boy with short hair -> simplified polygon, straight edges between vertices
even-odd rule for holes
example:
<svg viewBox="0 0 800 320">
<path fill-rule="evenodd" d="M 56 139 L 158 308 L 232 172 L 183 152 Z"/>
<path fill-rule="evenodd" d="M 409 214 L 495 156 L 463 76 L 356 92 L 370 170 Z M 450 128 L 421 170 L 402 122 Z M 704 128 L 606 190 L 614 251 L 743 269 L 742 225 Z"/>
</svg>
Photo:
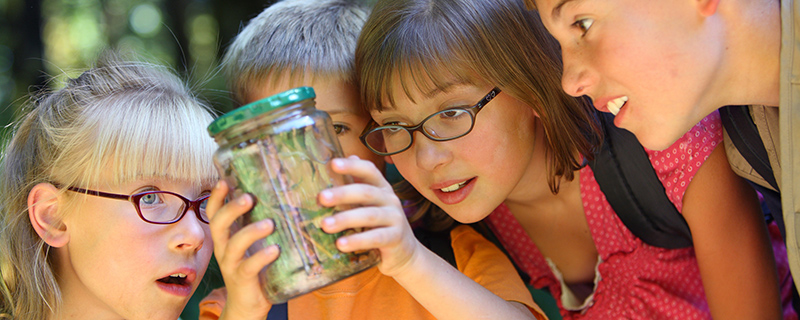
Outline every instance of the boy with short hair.
<svg viewBox="0 0 800 320">
<path fill-rule="evenodd" d="M 587 95 L 592 98 L 596 109 L 616 114 L 615 124 L 634 133 L 644 146 L 651 149 L 664 149 L 705 116 L 719 109 L 725 129 L 725 147 L 731 166 L 737 174 L 749 180 L 764 197 L 773 216 L 784 228 L 791 270 L 797 280 L 800 269 L 798 234 L 800 227 L 800 163 L 800 148 L 796 142 L 800 137 L 800 46 L 800 9 L 793 0 L 710 0 L 688 1 L 588 0 L 525 0 L 529 6 L 538 10 L 546 27 L 561 44 L 564 66 L 562 84 L 565 91 L 576 96 Z"/>
<path fill-rule="evenodd" d="M 317 94 L 316 107 L 330 114 L 345 156 L 355 155 L 372 162 L 381 170 L 385 167 L 384 159 L 367 149 L 359 140 L 359 135 L 371 120 L 370 115 L 362 108 L 354 75 L 354 52 L 359 33 L 369 13 L 369 9 L 352 1 L 342 0 L 285 0 L 272 5 L 250 21 L 228 48 L 222 63 L 234 101 L 241 106 L 299 86 L 312 86 Z M 287 302 L 288 318 L 365 319 L 390 317 L 404 319 L 434 319 L 433 315 L 396 281 L 374 267 L 355 275 Z M 544 318 L 510 261 L 496 246 L 467 226 L 458 226 L 449 233 L 458 270 L 462 272 L 505 300 L 519 303 L 538 318 Z M 227 300 L 226 288 L 212 291 L 200 304 L 200 319 L 218 319 Z M 263 318 L 267 314 L 257 315 L 265 302 L 259 285 L 255 283 L 259 302 L 248 310 L 238 310 L 256 318 Z"/>
</svg>

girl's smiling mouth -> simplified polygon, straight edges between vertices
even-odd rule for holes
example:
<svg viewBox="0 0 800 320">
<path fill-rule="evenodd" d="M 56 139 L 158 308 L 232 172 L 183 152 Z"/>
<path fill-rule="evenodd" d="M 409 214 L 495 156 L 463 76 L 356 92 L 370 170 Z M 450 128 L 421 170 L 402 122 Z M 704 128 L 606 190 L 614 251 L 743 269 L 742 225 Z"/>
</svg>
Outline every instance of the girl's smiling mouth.
<svg viewBox="0 0 800 320">
<path fill-rule="evenodd" d="M 443 187 L 438 187 L 432 189 L 434 193 L 440 201 L 444 204 L 450 205 L 458 203 L 464 200 L 469 194 L 473 188 L 475 184 L 476 178 L 472 178 L 459 182 L 453 183 L 449 183 Z"/>
<path fill-rule="evenodd" d="M 453 192 L 458 190 L 468 183 L 471 180 L 467 180 L 462 182 L 453 184 L 447 187 L 439 189 L 441 190 L 441 191 L 446 193 Z"/>
<path fill-rule="evenodd" d="M 612 100 L 607 103 L 607 108 L 612 114 L 617 115 L 628 100 L 628 96 L 624 96 Z"/>
</svg>

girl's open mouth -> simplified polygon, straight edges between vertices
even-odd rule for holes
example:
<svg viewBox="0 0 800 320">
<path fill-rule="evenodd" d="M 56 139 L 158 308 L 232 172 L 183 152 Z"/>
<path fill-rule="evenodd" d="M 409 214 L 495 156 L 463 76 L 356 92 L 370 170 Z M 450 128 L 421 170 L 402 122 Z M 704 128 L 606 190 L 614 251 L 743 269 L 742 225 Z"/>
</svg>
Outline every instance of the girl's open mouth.
<svg viewBox="0 0 800 320">
<path fill-rule="evenodd" d="M 440 189 L 443 192 L 447 193 L 456 191 L 460 189 L 472 180 L 473 179 L 469 179 L 462 182 L 451 185 Z"/>
<path fill-rule="evenodd" d="M 456 204 L 464 200 L 469 195 L 475 184 L 476 178 L 473 177 L 467 180 L 460 182 L 452 184 L 443 188 L 433 189 L 434 194 L 436 195 L 443 204 L 451 205 Z"/>
<path fill-rule="evenodd" d="M 181 273 L 175 273 L 170 275 L 156 280 L 158 287 L 167 292 L 174 295 L 186 297 L 192 295 L 192 281 L 187 274 Z"/>
</svg>

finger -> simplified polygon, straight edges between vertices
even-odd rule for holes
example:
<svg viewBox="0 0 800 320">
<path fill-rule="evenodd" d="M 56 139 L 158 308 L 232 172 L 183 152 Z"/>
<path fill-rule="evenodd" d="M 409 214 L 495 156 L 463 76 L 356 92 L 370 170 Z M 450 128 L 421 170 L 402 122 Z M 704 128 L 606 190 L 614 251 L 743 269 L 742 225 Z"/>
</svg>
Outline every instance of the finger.
<svg viewBox="0 0 800 320">
<path fill-rule="evenodd" d="M 223 205 L 210 220 L 209 226 L 214 244 L 214 252 L 218 255 L 224 255 L 230 236 L 230 229 L 232 224 L 242 215 L 249 211 L 253 205 L 253 198 L 248 194 L 242 194 L 237 198 Z"/>
<path fill-rule="evenodd" d="M 365 184 L 350 184 L 348 185 L 340 186 L 324 190 L 318 195 L 318 200 L 323 206 L 331 207 L 344 205 L 359 206 L 394 206 L 401 207 L 400 201 L 396 194 L 390 189 L 381 189 L 371 185 Z"/>
<path fill-rule="evenodd" d="M 324 218 L 321 223 L 323 231 L 330 233 L 334 233 L 349 229 L 366 228 L 374 228 L 390 226 L 397 226 L 407 222 L 403 213 L 398 213 L 396 208 L 388 207 L 361 207 L 339 212 L 332 216 Z"/>
<path fill-rule="evenodd" d="M 213 189 L 207 203 L 206 208 L 206 213 L 211 220 L 216 213 L 224 204 L 225 197 L 228 195 L 229 188 L 224 180 L 219 180 Z"/>
<path fill-rule="evenodd" d="M 277 245 L 270 245 L 258 251 L 242 262 L 239 268 L 242 273 L 247 276 L 255 276 L 264 268 L 276 260 L 281 252 Z"/>
<path fill-rule="evenodd" d="M 387 188 L 391 190 L 391 184 L 386 180 L 381 171 L 377 168 L 373 162 L 366 160 L 362 160 L 355 156 L 349 156 L 351 157 L 333 159 L 331 163 L 334 172 L 345 175 L 349 175 L 360 182 L 382 188 Z"/>
<path fill-rule="evenodd" d="M 224 260 L 219 263 L 232 264 L 237 264 L 244 259 L 245 259 L 247 250 L 255 243 L 262 240 L 273 232 L 274 228 L 274 224 L 272 220 L 268 219 L 254 222 L 244 227 L 234 234 L 227 243 L 227 247 L 222 257 L 217 259 Z"/>
<path fill-rule="evenodd" d="M 395 245 L 402 240 L 400 228 L 376 228 L 338 238 L 336 242 L 337 247 L 340 251 L 349 252 L 378 248 L 382 248 Z"/>
</svg>

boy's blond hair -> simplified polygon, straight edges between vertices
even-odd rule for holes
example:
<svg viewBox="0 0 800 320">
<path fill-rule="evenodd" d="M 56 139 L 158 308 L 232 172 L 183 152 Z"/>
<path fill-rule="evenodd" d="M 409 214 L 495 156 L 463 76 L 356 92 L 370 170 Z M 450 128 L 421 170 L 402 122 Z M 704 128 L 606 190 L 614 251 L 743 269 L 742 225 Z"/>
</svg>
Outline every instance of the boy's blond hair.
<svg viewBox="0 0 800 320">
<path fill-rule="evenodd" d="M 233 100 L 238 105 L 246 104 L 249 92 L 260 88 L 267 81 L 275 81 L 288 72 L 291 81 L 312 81 L 317 78 L 353 82 L 354 66 L 354 52 L 359 33 L 369 14 L 369 7 L 356 0 L 284 0 L 271 5 L 250 21 L 235 38 L 224 54 L 222 65 Z"/>
</svg>

